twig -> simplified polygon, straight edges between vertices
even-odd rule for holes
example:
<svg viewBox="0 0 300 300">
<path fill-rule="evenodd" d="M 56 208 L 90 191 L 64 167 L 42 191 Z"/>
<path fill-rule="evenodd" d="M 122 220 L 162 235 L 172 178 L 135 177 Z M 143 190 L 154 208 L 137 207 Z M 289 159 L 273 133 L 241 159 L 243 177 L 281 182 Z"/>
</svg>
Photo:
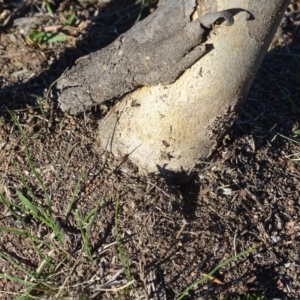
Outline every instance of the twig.
<svg viewBox="0 0 300 300">
<path fill-rule="evenodd" d="M 59 81 L 61 77 L 65 74 L 68 69 L 67 67 L 63 73 L 62 73 L 60 77 L 53 82 L 52 83 L 49 88 L 46 94 L 46 102 L 48 102 L 50 92 L 54 84 Z"/>
</svg>

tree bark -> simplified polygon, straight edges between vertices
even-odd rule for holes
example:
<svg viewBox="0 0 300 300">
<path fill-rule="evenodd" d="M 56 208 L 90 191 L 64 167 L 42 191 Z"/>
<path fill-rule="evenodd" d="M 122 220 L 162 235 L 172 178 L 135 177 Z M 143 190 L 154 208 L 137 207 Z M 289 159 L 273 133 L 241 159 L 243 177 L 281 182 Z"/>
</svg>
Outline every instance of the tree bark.
<svg viewBox="0 0 300 300">
<path fill-rule="evenodd" d="M 90 107 L 104 101 L 119 97 L 139 87 L 173 83 L 184 71 L 192 65 L 206 52 L 205 45 L 201 43 L 205 38 L 211 26 L 216 20 L 223 18 L 227 21 L 227 25 L 233 25 L 233 18 L 229 12 L 223 11 L 207 14 L 193 21 L 191 19 L 196 7 L 196 0 L 183 0 L 175 1 L 167 0 L 162 2 L 154 13 L 120 37 L 113 43 L 100 51 L 79 59 L 79 65 L 72 68 L 57 83 L 60 105 L 63 110 L 73 114 L 84 111 Z"/>
<path fill-rule="evenodd" d="M 124 54 L 114 50 L 124 42 L 124 36 L 110 48 L 101 50 L 99 54 L 89 56 L 85 63 L 75 68 L 75 73 L 71 70 L 71 85 L 68 77 L 57 84 L 61 93 L 60 102 L 63 109 L 71 111 L 74 103 L 74 98 L 66 96 L 79 86 L 83 94 L 78 94 L 78 90 L 72 94 L 83 96 L 81 108 L 85 110 L 87 101 L 89 105 L 127 94 L 121 98 L 104 119 L 100 121 L 98 135 L 99 151 L 106 149 L 121 157 L 129 154 L 129 158 L 142 170 L 149 172 L 158 171 L 179 171 L 191 169 L 199 159 L 209 157 L 217 147 L 234 121 L 239 104 L 246 98 L 249 88 L 269 46 L 289 1 L 285 0 L 233 0 L 229 1 L 213 0 L 198 0 L 198 11 L 200 23 L 196 23 L 195 0 L 164 0 L 155 12 L 131 30 L 125 39 L 131 38 L 130 42 L 141 55 L 126 59 L 126 63 L 121 62 L 115 72 L 109 69 L 112 65 L 102 64 L 102 68 L 109 70 L 109 76 L 104 79 L 97 77 L 90 81 L 87 75 L 99 60 L 99 55 L 110 53 L 110 62 L 118 63 L 117 54 Z M 212 19 L 205 25 L 205 18 L 200 17 L 213 12 L 224 10 L 234 15 L 234 25 L 229 27 L 221 25 L 208 32 L 206 27 L 210 27 Z M 116 73 L 122 73 L 122 82 L 111 81 Z M 115 93 L 107 92 L 101 82 L 111 86 Z M 154 65 L 147 63 L 147 59 L 153 59 Z M 166 26 L 166 31 L 162 30 L 170 21 L 172 26 Z M 177 19 L 175 23 L 171 23 L 170 18 Z M 128 68 L 133 66 L 133 73 Z M 157 37 L 158 31 L 163 33 Z M 162 43 L 167 39 L 169 43 Z"/>
</svg>

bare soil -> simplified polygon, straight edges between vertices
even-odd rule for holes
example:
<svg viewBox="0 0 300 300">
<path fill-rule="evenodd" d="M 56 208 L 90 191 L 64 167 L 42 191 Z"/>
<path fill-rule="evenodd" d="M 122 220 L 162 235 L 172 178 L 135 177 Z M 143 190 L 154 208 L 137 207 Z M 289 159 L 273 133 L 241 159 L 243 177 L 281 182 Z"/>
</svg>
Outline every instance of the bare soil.
<svg viewBox="0 0 300 300">
<path fill-rule="evenodd" d="M 19 178 L 21 173 L 39 200 L 46 205 L 43 192 L 30 168 L 21 135 L 6 109 L 13 112 L 25 133 L 31 158 L 46 187 L 51 199 L 51 212 L 61 223 L 68 238 L 65 250 L 68 254 L 68 263 L 61 266 L 51 281 L 53 286 L 60 287 L 68 276 L 66 287 L 68 299 L 117 299 L 174 299 L 191 284 L 200 279 L 221 262 L 255 245 L 256 249 L 249 254 L 221 268 L 211 279 L 189 291 L 185 299 L 233 299 L 252 291 L 262 291 L 267 299 L 300 299 L 299 223 L 300 215 L 299 189 L 300 185 L 300 166 L 290 158 L 298 158 L 299 146 L 281 137 L 278 133 L 291 137 L 299 126 L 300 88 L 300 33 L 299 29 L 300 1 L 292 1 L 253 84 L 248 99 L 242 106 L 237 120 L 212 161 L 201 161 L 190 174 L 182 172 L 176 181 L 164 177 L 164 174 L 143 176 L 138 174 L 128 158 L 118 162 L 108 154 L 97 154 L 94 150 L 98 120 L 108 111 L 109 103 L 76 117 L 63 114 L 57 107 L 49 87 L 58 77 L 80 57 L 105 46 L 135 23 L 141 11 L 139 4 L 131 4 L 127 1 L 62 1 L 54 7 L 55 17 L 48 13 L 41 0 L 26 0 L 0 2 L 0 194 L 18 204 L 17 190 L 31 197 Z M 27 270 L 35 271 L 41 262 L 28 240 L 10 232 L 0 231 L 0 252 L 8 256 Z M 121 244 L 128 261 L 135 290 L 98 291 L 99 287 L 123 269 L 116 241 L 118 235 L 121 239 Z M 74 211 L 78 210 L 84 217 L 102 201 L 103 205 L 99 209 L 89 238 L 93 259 L 91 264 L 81 252 L 82 241 Z M 62 32 L 70 36 L 68 42 L 46 43 L 30 43 L 26 37 L 34 29 L 55 33 Z M 24 286 L 0 277 L 0 299 L 12 299 L 24 291 Z M 48 231 L 27 212 L 19 211 L 32 234 L 39 237 L 48 236 Z M 0 202 L 0 227 L 21 228 L 21 225 Z M 26 279 L 22 272 L 2 258 L 0 262 L 1 273 Z M 83 177 L 70 215 L 65 219 L 67 209 L 83 169 Z M 64 25 L 58 15 L 67 12 L 76 14 L 76 22 L 71 26 Z M 117 289 L 128 282 L 123 270 L 116 278 L 113 287 Z M 144 17 L 155 8 L 154 4 L 142 10 L 140 17 Z M 43 293 L 36 291 L 36 298 L 47 297 Z M 59 262 L 61 252 L 53 260 Z M 118 218 L 114 218 L 118 204 Z"/>
</svg>

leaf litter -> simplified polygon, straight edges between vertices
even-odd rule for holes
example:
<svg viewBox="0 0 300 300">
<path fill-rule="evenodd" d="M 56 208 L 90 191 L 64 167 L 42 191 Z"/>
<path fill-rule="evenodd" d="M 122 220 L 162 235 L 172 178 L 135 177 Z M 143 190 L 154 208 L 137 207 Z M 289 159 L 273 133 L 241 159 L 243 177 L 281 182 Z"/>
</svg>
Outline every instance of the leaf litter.
<svg viewBox="0 0 300 300">
<path fill-rule="evenodd" d="M 267 298 L 296 299 L 300 297 L 299 274 L 299 244 L 298 221 L 300 217 L 299 190 L 299 165 L 286 157 L 299 152 L 298 145 L 277 135 L 291 136 L 294 126 L 298 124 L 299 116 L 276 84 L 280 85 L 295 102 L 299 97 L 299 62 L 293 55 L 299 53 L 299 27 L 293 13 L 300 10 L 299 0 L 292 2 L 250 91 L 248 100 L 243 104 L 229 137 L 216 155 L 214 162 L 202 160 L 189 176 L 181 182 L 172 185 L 159 176 L 152 174 L 145 176 L 139 175 L 129 159 L 119 161 L 108 154 L 98 155 L 93 150 L 98 121 L 109 109 L 110 103 L 77 117 L 66 116 L 51 102 L 52 94 L 46 95 L 48 87 L 79 58 L 106 45 L 132 25 L 139 17 L 140 7 L 120 1 L 109 2 L 105 1 L 63 1 L 57 6 L 52 7 L 54 13 L 67 12 L 64 16 L 76 15 L 70 24 L 64 24 L 62 19 L 53 17 L 45 7 L 43 1 L 22 1 L 1 4 L 0 68 L 0 194 L 11 202 L 10 207 L 16 215 L 1 202 L 0 233 L 2 257 L 1 261 L 0 294 L 2 299 L 13 299 L 26 291 L 36 298 L 49 298 L 59 295 L 71 299 L 86 297 L 90 299 L 175 299 L 189 286 L 205 276 L 220 263 L 255 245 L 260 245 L 253 252 L 224 266 L 204 282 L 191 289 L 185 299 L 215 298 L 225 295 L 232 299 L 251 291 L 263 291 Z M 20 192 L 24 203 L 37 206 L 39 202 L 51 215 L 65 241 L 61 245 L 54 231 L 37 220 L 28 210 L 20 209 L 22 202 L 18 196 Z M 48 207 L 43 191 L 28 162 L 20 134 L 7 112 L 7 107 L 13 112 L 26 137 L 30 156 L 51 200 Z M 60 32 L 74 37 L 64 42 L 28 43 L 25 37 L 34 31 L 55 33 Z M 131 279 L 127 276 L 116 237 L 116 232 L 130 271 Z M 34 200 L 20 180 L 20 173 L 34 194 Z M 37 240 L 35 250 L 28 236 L 29 231 Z M 150 4 L 140 17 L 156 8 Z M 118 228 L 114 213 L 118 202 Z M 75 195 L 83 166 L 85 170 Z M 43 274 L 44 283 L 37 277 L 39 273 Z"/>
</svg>

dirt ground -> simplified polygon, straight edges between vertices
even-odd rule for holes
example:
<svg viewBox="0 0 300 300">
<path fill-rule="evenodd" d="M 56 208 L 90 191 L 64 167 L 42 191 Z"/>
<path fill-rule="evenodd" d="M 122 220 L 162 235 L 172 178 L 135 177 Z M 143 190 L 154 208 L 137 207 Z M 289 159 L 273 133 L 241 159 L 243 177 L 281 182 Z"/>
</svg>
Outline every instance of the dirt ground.
<svg viewBox="0 0 300 300">
<path fill-rule="evenodd" d="M 65 116 L 57 107 L 51 93 L 47 93 L 49 87 L 68 67 L 72 66 L 79 57 L 102 48 L 156 7 L 152 4 L 142 11 L 139 4 L 90 0 L 60 1 L 60 5 L 52 5 L 55 15 L 49 14 L 45 7 L 46 1 L 36 0 L 0 1 L 0 194 L 19 205 L 18 190 L 31 199 L 28 187 L 35 192 L 36 199 L 46 205 L 44 193 L 29 165 L 25 147 L 18 130 L 8 113 L 7 108 L 13 112 L 25 134 L 31 159 L 45 186 L 51 200 L 51 213 L 60 223 L 68 239 L 64 249 L 68 256 L 67 263 L 59 265 L 63 253 L 58 250 L 52 261 L 59 266 L 49 280 L 46 269 L 43 279 L 58 288 L 66 284 L 60 299 L 174 299 L 191 284 L 202 278 L 221 262 L 255 245 L 255 250 L 218 270 L 211 279 L 190 290 L 185 299 L 234 299 L 252 291 L 261 291 L 267 299 L 300 299 L 299 223 L 300 211 L 299 193 L 300 183 L 300 168 L 297 159 L 300 146 L 277 135 L 295 137 L 299 126 L 300 88 L 300 22 L 300 1 L 292 1 L 253 84 L 248 99 L 241 107 L 239 116 L 213 161 L 199 162 L 192 174 L 182 174 L 181 184 L 172 184 L 156 175 L 143 176 L 137 175 L 129 161 L 117 161 L 108 155 L 100 155 L 94 152 L 97 122 L 106 113 L 109 103 L 77 117 Z M 41 260 L 27 239 L 2 228 L 19 228 L 23 227 L 4 205 L 0 202 L 0 276 L 0 299 L 12 299 L 23 292 L 25 286 L 3 277 L 3 273 L 26 280 L 26 274 L 2 256 L 11 258 L 15 263 L 32 272 L 39 267 Z M 82 240 L 75 214 L 76 209 L 84 217 L 101 202 L 88 240 L 94 261 L 89 262 L 82 252 Z M 60 32 L 70 36 L 67 42 L 39 43 L 27 39 L 33 29 L 53 33 Z M 18 210 L 19 214 L 32 234 L 40 238 L 50 234 L 46 228 L 26 211 Z M 118 289 L 129 282 L 116 241 L 119 237 L 129 266 L 134 289 Z M 82 180 L 70 214 L 66 217 L 67 209 L 82 173 Z M 74 25 L 64 25 L 62 12 L 68 15 L 75 11 L 76 17 Z M 37 299 L 50 298 L 49 294 L 36 290 L 31 295 Z M 113 277 L 113 283 L 105 290 L 99 288 Z M 27 188 L 21 183 L 20 174 L 29 183 Z M 116 205 L 119 213 L 116 219 Z"/>
</svg>

